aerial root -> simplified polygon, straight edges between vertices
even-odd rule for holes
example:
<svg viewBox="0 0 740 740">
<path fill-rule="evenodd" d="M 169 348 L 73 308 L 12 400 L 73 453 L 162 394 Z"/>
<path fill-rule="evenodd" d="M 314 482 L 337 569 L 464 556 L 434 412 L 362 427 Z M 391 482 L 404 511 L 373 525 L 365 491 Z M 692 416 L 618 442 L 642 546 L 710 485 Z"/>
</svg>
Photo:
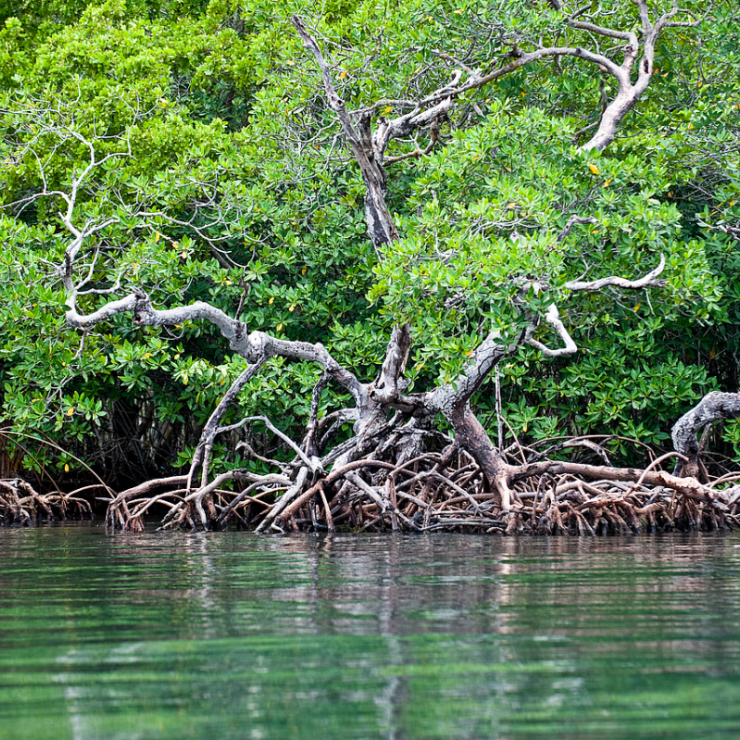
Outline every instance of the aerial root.
<svg viewBox="0 0 740 740">
<path fill-rule="evenodd" d="M 455 450 L 455 454 L 426 453 L 399 465 L 375 459 L 359 459 L 325 475 L 299 467 L 292 476 L 271 475 L 257 476 L 246 471 L 233 471 L 200 488 L 187 490 L 185 476 L 156 480 L 121 493 L 110 502 L 105 520 L 110 527 L 128 530 L 143 530 L 145 515 L 160 506 L 168 510 L 161 527 L 167 529 L 220 529 L 232 526 L 268 532 L 390 531 L 414 532 L 455 531 L 508 534 L 557 535 L 595 535 L 674 531 L 713 531 L 740 527 L 740 485 L 719 479 L 697 487 L 705 493 L 685 492 L 659 485 L 647 485 L 640 469 L 635 470 L 634 480 L 586 480 L 570 473 L 534 475 L 511 485 L 513 504 L 509 510 L 502 510 L 499 494 L 490 488 L 480 468 L 466 452 Z"/>
<path fill-rule="evenodd" d="M 31 526 L 44 519 L 48 520 L 92 517 L 92 508 L 88 501 L 76 495 L 79 492 L 64 493 L 57 491 L 41 494 L 34 490 L 30 484 L 19 478 L 0 480 L 0 525 Z"/>
</svg>

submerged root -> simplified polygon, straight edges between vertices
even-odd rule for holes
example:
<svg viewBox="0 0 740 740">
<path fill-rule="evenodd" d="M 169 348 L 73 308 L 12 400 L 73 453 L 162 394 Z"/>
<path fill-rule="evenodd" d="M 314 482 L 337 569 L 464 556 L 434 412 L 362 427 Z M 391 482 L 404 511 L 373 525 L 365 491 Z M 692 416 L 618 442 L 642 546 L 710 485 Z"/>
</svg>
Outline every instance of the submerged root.
<svg viewBox="0 0 740 740">
<path fill-rule="evenodd" d="M 66 494 L 59 491 L 42 494 L 35 491 L 30 484 L 19 478 L 0 480 L 0 524 L 15 526 L 31 526 L 42 520 L 49 520 L 73 518 L 92 518 L 92 509 L 88 501 L 75 495 L 76 492 Z"/>
</svg>

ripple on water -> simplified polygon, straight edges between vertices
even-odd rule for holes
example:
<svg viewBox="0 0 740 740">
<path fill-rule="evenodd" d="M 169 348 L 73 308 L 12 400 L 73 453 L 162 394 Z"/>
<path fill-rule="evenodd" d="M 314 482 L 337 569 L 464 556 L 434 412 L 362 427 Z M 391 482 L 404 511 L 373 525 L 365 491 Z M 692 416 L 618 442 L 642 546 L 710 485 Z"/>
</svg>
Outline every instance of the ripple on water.
<svg viewBox="0 0 740 740">
<path fill-rule="evenodd" d="M 518 539 L 465 535 L 398 536 L 266 537 L 234 532 L 211 534 L 111 534 L 95 523 L 0 532 L 0 738 L 99 740 L 289 738 L 332 740 L 392 738 L 735 738 L 740 734 L 740 537 L 684 535 L 598 539 L 562 538 Z"/>
</svg>

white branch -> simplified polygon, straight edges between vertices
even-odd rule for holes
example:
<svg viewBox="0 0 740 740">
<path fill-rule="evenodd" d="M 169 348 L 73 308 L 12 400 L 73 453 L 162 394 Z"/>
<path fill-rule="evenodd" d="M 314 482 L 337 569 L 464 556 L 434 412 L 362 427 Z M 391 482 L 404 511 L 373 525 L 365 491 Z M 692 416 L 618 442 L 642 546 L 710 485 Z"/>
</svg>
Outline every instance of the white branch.
<svg viewBox="0 0 740 740">
<path fill-rule="evenodd" d="M 579 349 L 565 327 L 559 316 L 559 312 L 557 306 L 553 303 L 549 307 L 545 315 L 545 321 L 552 326 L 558 335 L 563 341 L 565 346 L 558 349 L 551 349 L 533 338 L 532 335 L 536 327 L 533 326 L 528 329 L 525 338 L 525 343 L 538 349 L 547 357 L 556 357 L 564 355 L 573 354 Z"/>
<path fill-rule="evenodd" d="M 237 423 L 224 427 L 220 427 L 216 433 L 223 433 L 237 429 L 250 422 L 257 421 L 263 422 L 272 432 L 286 443 L 305 463 L 313 472 L 324 472 L 321 465 L 319 458 L 315 457 L 310 459 L 297 444 L 275 426 L 266 415 L 258 415 L 244 418 Z"/>
<path fill-rule="evenodd" d="M 701 428 L 718 420 L 740 418 L 740 393 L 709 392 L 699 403 L 676 422 L 671 432 L 674 449 L 678 452 L 687 455 L 698 452 L 697 434 Z"/>
<path fill-rule="evenodd" d="M 359 146 L 360 136 L 354 125 L 344 102 L 337 92 L 333 82 L 330 70 L 318 45 L 311 35 L 309 34 L 300 18 L 294 15 L 291 20 L 306 48 L 314 57 L 320 69 L 329 105 L 337 116 L 344 132 L 351 145 Z"/>
<path fill-rule="evenodd" d="M 569 19 L 566 24 L 575 29 L 582 30 L 617 39 L 625 40 L 637 45 L 637 40 L 635 34 L 631 32 L 625 32 L 607 28 L 590 22 L 580 21 L 573 19 Z"/>
<path fill-rule="evenodd" d="M 86 315 L 79 314 L 75 305 L 70 306 L 66 314 L 66 318 L 68 326 L 80 329 L 86 330 L 102 322 L 110 319 L 115 315 L 123 312 L 132 311 L 135 307 L 138 299 L 136 295 L 132 294 L 121 299 L 108 303 L 93 313 Z M 74 302 L 74 294 L 67 303 Z"/>
<path fill-rule="evenodd" d="M 638 280 L 629 280 L 620 277 L 612 276 L 589 282 L 575 281 L 566 282 L 564 287 L 572 291 L 585 291 L 594 292 L 600 290 L 605 287 L 612 286 L 630 289 L 637 289 L 650 286 L 660 287 L 664 285 L 665 281 L 655 279 L 663 272 L 665 265 L 665 257 L 661 254 L 660 264 L 654 269 Z"/>
<path fill-rule="evenodd" d="M 352 373 L 337 362 L 321 343 L 312 344 L 308 342 L 283 340 L 271 336 L 261 331 L 248 332 L 246 324 L 231 317 L 220 309 L 208 303 L 200 302 L 169 309 L 155 309 L 146 295 L 141 290 L 116 301 L 110 302 L 91 314 L 83 315 L 78 312 L 73 300 L 66 314 L 67 324 L 74 328 L 87 330 L 119 313 L 133 312 L 133 323 L 138 326 L 163 326 L 180 325 L 189 321 L 206 320 L 216 326 L 229 343 L 230 348 L 252 363 L 261 358 L 279 356 L 291 359 L 312 361 L 325 368 L 332 378 L 352 394 L 358 406 L 364 405 L 367 397 L 367 390 Z"/>
</svg>

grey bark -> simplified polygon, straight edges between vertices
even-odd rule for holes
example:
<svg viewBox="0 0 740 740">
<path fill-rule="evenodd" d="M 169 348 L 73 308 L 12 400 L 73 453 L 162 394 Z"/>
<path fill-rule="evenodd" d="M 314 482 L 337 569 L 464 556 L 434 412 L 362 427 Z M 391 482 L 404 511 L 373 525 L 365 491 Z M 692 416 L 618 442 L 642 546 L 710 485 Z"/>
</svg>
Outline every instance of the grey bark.
<svg viewBox="0 0 740 740">
<path fill-rule="evenodd" d="M 676 471 L 677 475 L 696 475 L 701 472 L 700 447 L 697 436 L 700 430 L 707 425 L 720 420 L 740 418 L 740 393 L 710 392 L 697 405 L 679 419 L 673 427 L 671 433 L 674 450 L 688 458 L 688 463 L 679 462 Z"/>
<path fill-rule="evenodd" d="M 524 53 L 514 45 L 510 54 L 513 60 L 483 75 L 468 68 L 458 71 L 452 81 L 418 101 L 380 100 L 369 106 L 350 113 L 336 91 L 329 68 L 318 46 L 298 17 L 294 16 L 292 21 L 308 50 L 312 53 L 320 67 L 330 107 L 337 113 L 344 133 L 360 167 L 368 189 L 365 203 L 369 230 L 377 249 L 397 238 L 397 233 L 386 228 L 392 221 L 386 222 L 387 208 L 383 208 L 386 189 L 383 162 L 386 149 L 391 140 L 407 136 L 416 130 L 433 125 L 452 109 L 460 96 L 484 86 L 536 61 L 567 56 L 590 62 L 617 81 L 618 91 L 614 99 L 604 107 L 596 132 L 582 148 L 586 150 L 603 150 L 614 140 L 619 125 L 647 89 L 652 76 L 656 41 L 665 28 L 696 26 L 700 22 L 689 11 L 679 8 L 675 0 L 672 9 L 653 22 L 646 0 L 634 0 L 640 15 L 640 32 L 612 29 L 581 19 L 586 8 L 582 8 L 563 18 L 569 27 L 589 34 L 625 42 L 622 65 L 605 55 L 579 46 L 561 46 L 543 47 Z M 370 120 L 381 107 L 400 102 L 410 106 L 410 110 L 393 119 L 380 118 L 374 134 L 370 132 Z M 692 19 L 682 22 L 674 19 L 681 13 Z M 558 2 L 554 9 L 562 11 L 562 4 Z M 353 118 L 358 119 L 359 127 L 354 127 Z M 419 156 L 417 150 L 408 156 Z"/>
<path fill-rule="evenodd" d="M 321 72 L 329 106 L 336 115 L 348 144 L 359 167 L 366 187 L 366 192 L 364 200 L 366 221 L 370 238 L 375 248 L 378 258 L 382 260 L 383 248 L 398 239 L 398 232 L 387 205 L 386 198 L 387 189 L 385 173 L 382 164 L 382 158 L 376 156 L 371 135 L 369 116 L 360 119 L 359 126 L 355 125 L 343 99 L 338 95 L 328 66 L 318 45 L 297 16 L 293 16 L 291 20 L 306 48 L 314 57 Z"/>
</svg>

